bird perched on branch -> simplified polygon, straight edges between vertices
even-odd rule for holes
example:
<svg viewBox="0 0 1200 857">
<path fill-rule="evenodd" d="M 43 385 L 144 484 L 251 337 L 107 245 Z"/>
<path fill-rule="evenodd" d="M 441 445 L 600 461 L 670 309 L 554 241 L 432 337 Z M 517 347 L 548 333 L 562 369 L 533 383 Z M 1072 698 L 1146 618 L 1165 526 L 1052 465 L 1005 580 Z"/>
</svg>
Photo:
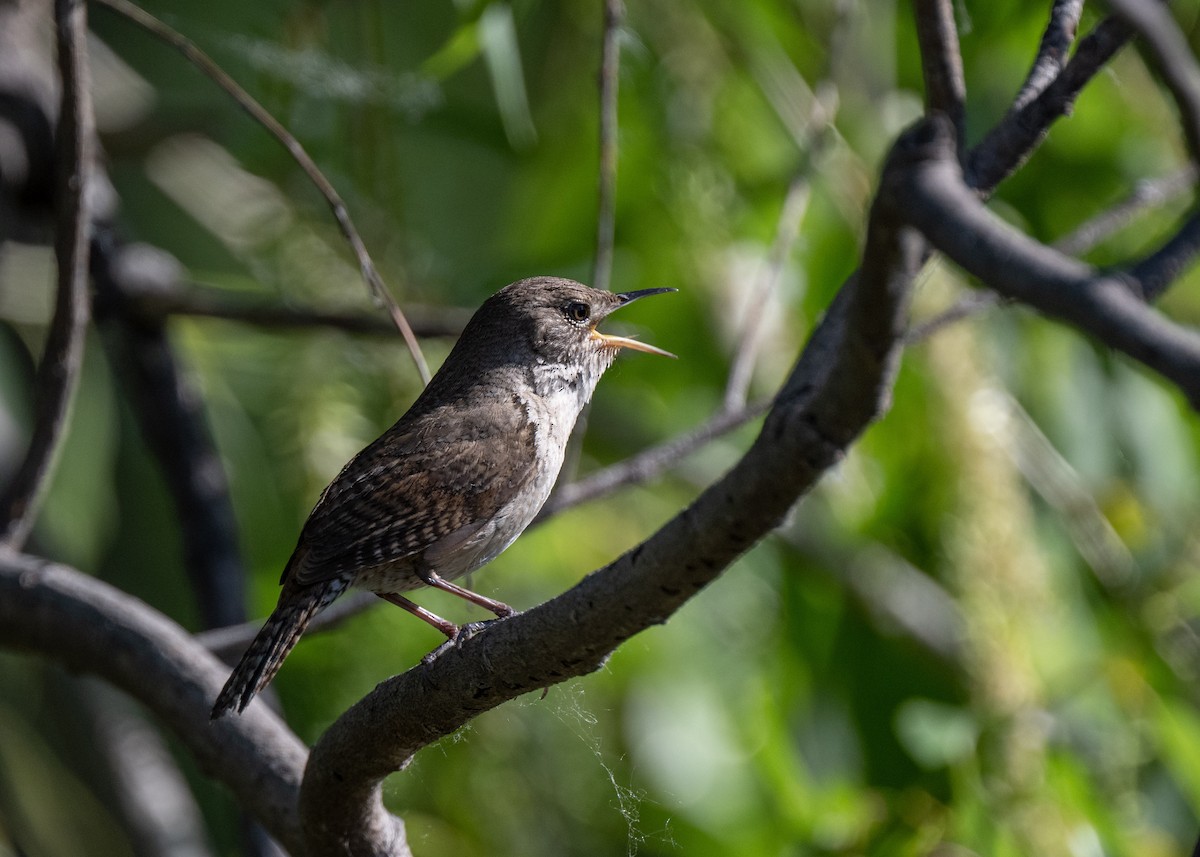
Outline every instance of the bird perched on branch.
<svg viewBox="0 0 1200 857">
<path fill-rule="evenodd" d="M 234 708 L 240 712 L 274 676 L 312 618 L 352 585 L 366 588 L 426 621 L 454 640 L 461 629 L 401 596 L 424 585 L 450 592 L 505 618 L 515 610 L 450 582 L 492 561 L 520 535 L 547 500 L 563 462 L 567 442 L 579 414 L 621 348 L 674 356 L 643 342 L 598 332 L 597 325 L 615 310 L 641 297 L 675 290 L 660 288 L 616 294 L 554 277 L 537 277 L 510 284 L 488 299 L 470 320 L 448 358 L 410 409 L 400 420 L 350 461 L 321 495 L 283 572 L 279 602 L 221 691 L 211 712 L 214 720 Z"/>
</svg>

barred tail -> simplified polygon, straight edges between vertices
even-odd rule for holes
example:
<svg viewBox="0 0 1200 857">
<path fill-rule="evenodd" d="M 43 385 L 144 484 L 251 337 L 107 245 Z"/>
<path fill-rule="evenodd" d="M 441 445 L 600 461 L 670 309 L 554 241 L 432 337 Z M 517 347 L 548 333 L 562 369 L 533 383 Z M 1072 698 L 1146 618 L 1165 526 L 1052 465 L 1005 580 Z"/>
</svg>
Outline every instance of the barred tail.
<svg viewBox="0 0 1200 857">
<path fill-rule="evenodd" d="M 346 582 L 334 579 L 317 585 L 308 586 L 297 592 L 288 593 L 286 587 L 279 603 L 240 660 L 218 696 L 211 713 L 211 719 L 216 720 L 232 709 L 240 713 L 259 692 L 271 681 L 313 617 L 346 589 Z"/>
</svg>

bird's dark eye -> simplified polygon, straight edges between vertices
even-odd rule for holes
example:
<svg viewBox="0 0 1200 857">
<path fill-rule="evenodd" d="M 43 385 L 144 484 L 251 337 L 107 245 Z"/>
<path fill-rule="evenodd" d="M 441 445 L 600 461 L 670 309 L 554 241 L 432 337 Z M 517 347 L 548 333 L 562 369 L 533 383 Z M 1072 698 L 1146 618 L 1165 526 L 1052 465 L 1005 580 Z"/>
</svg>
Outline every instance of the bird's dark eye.
<svg viewBox="0 0 1200 857">
<path fill-rule="evenodd" d="M 570 321 L 578 323 L 586 322 L 590 316 L 590 306 L 585 302 L 574 301 L 567 304 L 564 308 L 565 315 Z"/>
</svg>

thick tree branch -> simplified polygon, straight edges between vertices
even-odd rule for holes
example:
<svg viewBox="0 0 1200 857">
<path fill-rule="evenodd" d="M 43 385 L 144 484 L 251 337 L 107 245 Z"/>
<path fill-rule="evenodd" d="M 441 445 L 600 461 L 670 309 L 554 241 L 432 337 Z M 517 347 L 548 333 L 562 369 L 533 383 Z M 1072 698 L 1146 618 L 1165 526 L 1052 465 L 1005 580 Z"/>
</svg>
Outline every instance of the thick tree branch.
<svg viewBox="0 0 1200 857">
<path fill-rule="evenodd" d="M 423 381 L 428 384 L 430 373 L 417 339 L 405 315 L 384 282 L 350 216 L 348 208 L 336 189 L 320 170 L 298 140 L 273 116 L 194 43 L 161 21 L 127 0 L 96 0 L 101 4 L 125 17 L 177 50 L 206 76 L 234 99 L 239 106 L 281 143 L 325 199 L 344 237 L 354 253 L 362 275 L 376 301 L 387 309 L 393 322 L 403 338 Z"/>
<path fill-rule="evenodd" d="M 385 815 L 380 800 L 382 778 L 406 765 L 415 752 L 483 712 L 517 696 L 597 669 L 621 641 L 667 618 L 773 527 L 886 405 L 894 374 L 909 291 L 925 247 L 914 233 L 894 227 L 896 197 L 886 179 L 871 220 L 863 270 L 846 285 L 814 335 L 767 418 L 760 435 L 741 462 L 644 543 L 562 595 L 523 614 L 501 622 L 433 661 L 384 683 L 348 711 L 322 737 L 311 755 L 301 794 L 301 814 L 311 848 L 355 855 L 376 853 L 358 831 L 375 829 Z M 899 162 L 919 139 L 907 138 L 897 148 Z"/>
<path fill-rule="evenodd" d="M 1103 274 L 1024 235 L 990 213 L 966 183 L 955 160 L 952 131 L 946 123 L 931 120 L 923 123 L 935 136 L 936 145 L 928 147 L 926 157 L 913 162 L 902 181 L 909 202 L 905 215 L 937 248 L 991 288 L 1091 334 L 1106 345 L 1140 361 L 1176 384 L 1195 407 L 1200 407 L 1200 335 L 1177 326 L 1146 305 L 1121 278 Z"/>
<path fill-rule="evenodd" d="M 145 704 L 179 737 L 206 773 L 229 786 L 240 800 L 290 851 L 305 854 L 296 814 L 297 791 L 306 754 L 304 746 L 275 715 L 262 705 L 240 717 L 210 723 L 207 712 L 226 675 L 226 668 L 189 638 L 184 630 L 153 609 L 102 582 L 65 567 L 0 548 L 0 645 L 46 655 L 69 669 L 93 673 L 115 684 Z"/>
<path fill-rule="evenodd" d="M 56 159 L 56 226 L 57 296 L 55 309 L 36 380 L 35 424 L 29 448 L 0 508 L 0 543 L 20 550 L 28 536 L 52 475 L 66 427 L 81 368 L 89 309 L 87 266 L 91 217 L 87 191 L 91 182 L 94 138 L 86 41 L 86 9 L 83 0 L 55 0 L 56 37 L 61 85 L 61 96 Z"/>
</svg>

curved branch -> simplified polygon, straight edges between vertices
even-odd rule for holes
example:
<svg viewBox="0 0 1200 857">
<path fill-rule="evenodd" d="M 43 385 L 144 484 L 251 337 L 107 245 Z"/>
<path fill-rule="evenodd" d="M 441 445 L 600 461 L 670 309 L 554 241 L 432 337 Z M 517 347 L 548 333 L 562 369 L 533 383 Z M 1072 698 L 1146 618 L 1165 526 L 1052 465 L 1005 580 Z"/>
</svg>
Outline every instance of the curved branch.
<svg viewBox="0 0 1200 857">
<path fill-rule="evenodd" d="M 1130 277 L 1138 283 L 1143 297 L 1150 302 L 1161 296 L 1169 287 L 1195 260 L 1200 251 L 1200 212 L 1193 212 L 1184 222 L 1176 233 L 1159 248 L 1128 269 Z"/>
<path fill-rule="evenodd" d="M 387 287 L 374 264 L 341 196 L 294 136 L 216 63 L 187 38 L 147 12 L 126 0 L 96 0 L 102 5 L 125 17 L 177 50 L 206 76 L 228 94 L 256 121 L 281 143 L 325 199 L 344 237 L 354 253 L 362 275 L 377 302 L 385 307 L 403 338 L 424 383 L 429 383 L 430 373 L 418 341 L 405 315 Z"/>
<path fill-rule="evenodd" d="M 243 804 L 288 848 L 297 854 L 304 853 L 296 812 L 297 796 L 307 750 L 294 734 L 263 705 L 243 716 L 210 724 L 207 711 L 226 676 L 226 668 L 188 637 L 182 628 L 136 599 L 73 569 L 7 550 L 0 550 L 0 645 L 47 655 L 70 669 L 97 674 L 139 699 L 176 733 L 206 773 L 229 786 Z"/>
<path fill-rule="evenodd" d="M 1173 95 L 1179 109 L 1183 131 L 1193 161 L 1200 162 L 1200 68 L 1192 51 L 1165 3 L 1142 0 L 1109 0 L 1109 4 L 1137 33 L 1147 48 L 1151 63 Z"/>
<path fill-rule="evenodd" d="M 37 375 L 35 425 L 28 451 L 6 494 L 0 514 L 0 542 L 19 550 L 28 537 L 55 466 L 77 385 L 82 362 L 89 307 L 87 288 L 88 239 L 91 216 L 87 192 L 92 174 L 94 136 L 86 46 L 86 8 L 83 0 L 55 0 L 55 11 L 58 60 L 62 87 L 56 158 L 56 225 L 57 297 L 54 315 Z"/>
<path fill-rule="evenodd" d="M 1200 335 L 1174 324 L 1145 304 L 1120 277 L 1105 275 L 1022 234 L 991 213 L 967 185 L 955 159 L 953 135 L 947 123 L 935 119 L 920 123 L 932 133 L 935 143 L 899 178 L 909 202 L 904 215 L 935 247 L 994 290 L 1074 326 L 1148 366 L 1176 384 L 1194 406 L 1200 409 Z"/>
<path fill-rule="evenodd" d="M 618 644 L 654 624 L 660 624 L 770 530 L 884 408 L 891 389 L 910 289 L 924 253 L 924 243 L 910 230 L 897 228 L 893 187 L 886 179 L 871 218 L 864 267 L 844 288 L 811 339 L 750 450 L 732 470 L 645 542 L 564 594 L 525 613 L 490 625 L 487 630 L 429 663 L 386 682 L 346 712 L 319 740 L 310 758 L 301 792 L 301 816 L 310 847 L 319 852 L 335 846 L 350 854 L 371 854 L 370 843 L 359 840 L 359 830 L 374 830 L 385 816 L 380 799 L 382 778 L 406 765 L 415 752 L 483 712 L 515 697 L 596 670 Z M 920 137 L 905 137 L 897 148 L 899 162 Z"/>
</svg>

